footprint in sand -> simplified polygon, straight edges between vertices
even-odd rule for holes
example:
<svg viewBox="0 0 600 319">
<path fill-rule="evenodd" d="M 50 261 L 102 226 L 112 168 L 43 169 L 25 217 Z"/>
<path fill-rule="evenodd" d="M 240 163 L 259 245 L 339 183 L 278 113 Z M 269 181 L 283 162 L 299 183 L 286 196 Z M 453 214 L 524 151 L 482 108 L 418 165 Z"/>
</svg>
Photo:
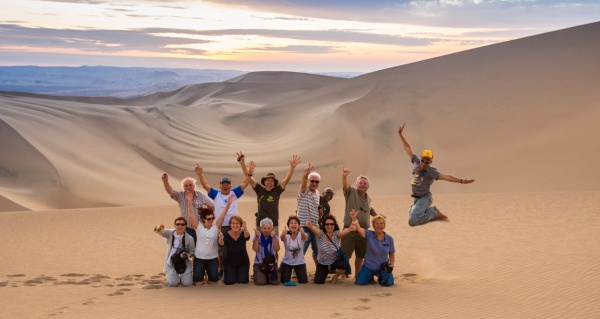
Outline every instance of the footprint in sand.
<svg viewBox="0 0 600 319">
<path fill-rule="evenodd" d="M 148 285 L 141 288 L 143 289 L 159 289 L 163 288 L 163 285 L 162 285 L 152 284 L 154 285 Z"/>
<path fill-rule="evenodd" d="M 363 306 L 360 306 L 352 308 L 352 310 L 359 311 L 363 311 L 371 309 L 371 307 Z"/>
<path fill-rule="evenodd" d="M 384 293 L 373 294 L 372 296 L 379 297 L 388 297 L 393 295 L 392 293 L 386 292 Z"/>
<path fill-rule="evenodd" d="M 366 298 L 359 298 L 358 300 L 362 302 L 366 302 L 365 303 L 370 301 L 370 299 Z"/>
</svg>

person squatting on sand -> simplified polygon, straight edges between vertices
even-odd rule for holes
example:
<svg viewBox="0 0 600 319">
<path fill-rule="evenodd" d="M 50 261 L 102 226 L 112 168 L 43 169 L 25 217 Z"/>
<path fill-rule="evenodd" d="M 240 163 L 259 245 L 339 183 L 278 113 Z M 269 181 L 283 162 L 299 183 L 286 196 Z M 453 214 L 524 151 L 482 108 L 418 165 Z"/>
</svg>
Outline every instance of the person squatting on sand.
<svg viewBox="0 0 600 319">
<path fill-rule="evenodd" d="M 259 185 L 253 177 L 251 178 L 250 184 L 256 193 L 257 197 L 256 229 L 260 229 L 259 222 L 265 218 L 270 218 L 273 222 L 274 228 L 278 227 L 279 213 L 279 202 L 280 196 L 284 191 L 294 172 L 295 167 L 301 162 L 300 157 L 294 154 L 289 161 L 290 167 L 284 179 L 279 183 L 274 174 L 269 172 L 265 177 L 263 177 Z M 240 155 L 240 164 L 245 175 L 253 176 L 248 171 L 244 161 L 245 156 Z"/>
<path fill-rule="evenodd" d="M 166 276 L 167 286 L 172 287 L 176 287 L 181 282 L 181 286 L 190 286 L 193 284 L 192 275 L 192 260 L 187 256 L 193 256 L 195 249 L 195 245 L 192 236 L 186 232 L 187 221 L 182 217 L 177 217 L 174 222 L 175 229 L 164 229 L 164 225 L 162 224 L 155 227 L 155 232 L 166 239 L 167 247 L 167 251 L 164 269 Z M 173 262 L 173 255 L 179 255 L 179 261 L 184 261 L 185 265 L 185 269 L 182 273 L 178 273 Z"/>
<path fill-rule="evenodd" d="M 380 215 L 372 218 L 372 225 L 374 230 L 366 230 L 361 227 L 359 222 L 354 218 L 352 223 L 356 228 L 357 233 L 366 239 L 366 252 L 363 265 L 357 275 L 355 281 L 355 285 L 368 285 L 371 280 L 376 276 L 378 277 L 378 283 L 383 286 L 394 286 L 394 280 L 392 272 L 395 262 L 395 250 L 393 238 L 389 235 L 385 233 L 386 219 Z"/>
<path fill-rule="evenodd" d="M 280 248 L 280 242 L 279 237 L 273 226 L 273 221 L 269 218 L 265 218 L 260 221 L 260 231 L 255 229 L 255 234 L 253 238 L 252 250 L 256 253 L 255 256 L 253 268 L 253 277 L 255 285 L 268 285 L 266 284 L 276 285 L 280 284 L 279 275 L 277 264 L 277 259 L 276 255 Z"/>
<path fill-rule="evenodd" d="M 184 218 L 189 226 L 191 225 L 187 211 L 187 203 L 188 199 L 184 194 L 188 193 L 193 195 L 193 202 L 194 213 L 199 220 L 198 212 L 197 210 L 203 206 L 210 207 L 214 206 L 211 200 L 205 195 L 200 192 L 195 190 L 195 186 L 196 182 L 193 178 L 189 177 L 184 178 L 181 183 L 184 191 L 176 191 L 171 187 L 167 173 L 163 173 L 161 177 L 163 184 L 165 190 L 173 200 L 177 201 L 180 209 L 180 216 Z M 195 244 L 197 239 L 195 230 L 188 227 L 185 231 L 192 236 Z"/>
<path fill-rule="evenodd" d="M 287 286 L 295 286 L 296 284 L 291 281 L 292 269 L 295 273 L 299 284 L 308 282 L 306 263 L 303 252 L 303 248 L 307 240 L 308 236 L 305 232 L 303 227 L 300 227 L 300 221 L 297 216 L 292 215 L 288 217 L 287 225 L 282 232 L 280 238 L 284 245 L 284 255 L 281 264 L 281 282 Z"/>
<path fill-rule="evenodd" d="M 339 258 L 338 252 L 340 245 L 340 238 L 356 230 L 355 226 L 351 225 L 350 227 L 340 231 L 337 221 L 333 215 L 328 215 L 319 229 L 312 224 L 310 220 L 306 221 L 306 226 L 318 237 L 318 247 L 317 264 L 314 279 L 314 284 L 323 284 L 331 270 L 336 271 L 332 281 L 336 282 L 338 277 L 341 275 L 347 276 L 350 272 L 350 266 L 347 261 Z"/>
<path fill-rule="evenodd" d="M 431 221 L 438 220 L 447 221 L 448 217 L 435 207 L 431 205 L 433 201 L 432 194 L 429 188 L 434 181 L 439 179 L 451 182 L 466 184 L 474 183 L 475 179 L 468 179 L 458 178 L 451 175 L 443 174 L 439 173 L 436 168 L 430 166 L 433 161 L 433 155 L 431 150 L 424 150 L 421 154 L 421 158 L 414 154 L 410 145 L 403 135 L 405 124 L 398 128 L 398 133 L 404 148 L 410 159 L 413 165 L 413 177 L 411 181 L 412 188 L 412 192 L 411 196 L 414 198 L 414 202 L 409 211 L 409 219 L 408 223 L 411 227 L 425 224 Z"/>
<path fill-rule="evenodd" d="M 230 194 L 234 194 L 236 199 L 240 198 L 243 194 L 250 181 L 254 168 L 254 163 L 250 162 L 250 167 L 248 171 L 250 176 L 246 175 L 245 179 L 237 186 L 232 189 L 231 180 L 225 177 L 220 180 L 220 188 L 219 190 L 212 188 L 206 179 L 203 174 L 203 168 L 197 162 L 195 169 L 194 169 L 202 186 L 206 191 L 208 195 L 214 202 L 214 213 L 216 218 L 220 217 L 224 208 L 228 202 L 228 198 Z M 237 200 L 231 204 L 231 205 L 226 215 L 222 226 L 220 226 L 221 232 L 226 232 L 230 230 L 229 223 L 231 217 L 238 214 Z M 223 275 L 222 257 L 225 252 L 223 246 L 219 246 L 218 256 L 219 269 L 218 276 L 220 280 Z M 238 157 L 243 153 L 236 154 Z"/>
<path fill-rule="evenodd" d="M 194 228 L 199 239 L 196 244 L 194 253 L 193 274 L 193 281 L 198 286 L 203 285 L 206 274 L 209 284 L 216 284 L 218 280 L 218 269 L 219 265 L 218 258 L 218 241 L 220 229 L 231 205 L 236 202 L 236 195 L 231 193 L 225 206 L 222 211 L 223 212 L 218 218 L 215 223 L 215 215 L 212 207 L 199 209 L 200 223 L 193 213 L 193 208 L 191 204 L 193 194 L 186 194 L 188 197 L 188 213 L 192 228 Z"/>
<path fill-rule="evenodd" d="M 230 224 L 231 230 L 224 233 L 219 231 L 219 245 L 227 247 L 225 248 L 226 253 L 223 258 L 224 274 L 224 280 L 225 285 L 240 284 L 247 284 L 249 281 L 249 269 L 250 263 L 245 242 L 250 239 L 250 233 L 248 232 L 246 222 L 240 217 L 236 215 L 231 217 Z"/>
<path fill-rule="evenodd" d="M 310 244 L 312 251 L 312 258 L 316 266 L 318 250 L 317 239 L 314 233 L 306 226 L 306 223 L 309 219 L 313 225 L 319 225 L 320 220 L 319 215 L 320 195 L 318 189 L 320 181 L 320 175 L 316 172 L 312 172 L 313 166 L 311 163 L 305 168 L 300 185 L 300 189 L 298 193 L 297 202 L 297 216 L 304 231 L 308 236 L 308 238 L 303 245 L 303 254 L 305 254 Z"/>
<path fill-rule="evenodd" d="M 367 193 L 369 186 L 369 179 L 363 175 L 359 175 L 356 180 L 355 187 L 351 186 L 348 181 L 348 176 L 351 171 L 343 166 L 342 171 L 343 192 L 345 199 L 345 203 L 344 228 L 349 228 L 353 222 L 350 213 L 353 211 L 357 212 L 357 217 L 361 227 L 365 229 L 369 229 L 370 216 L 376 216 L 377 214 L 371 206 L 371 199 Z M 357 233 L 352 232 L 342 240 L 341 246 L 342 250 L 349 260 L 352 256 L 353 252 L 356 252 L 355 265 L 355 270 L 359 270 L 362 265 L 366 250 L 366 240 Z"/>
</svg>

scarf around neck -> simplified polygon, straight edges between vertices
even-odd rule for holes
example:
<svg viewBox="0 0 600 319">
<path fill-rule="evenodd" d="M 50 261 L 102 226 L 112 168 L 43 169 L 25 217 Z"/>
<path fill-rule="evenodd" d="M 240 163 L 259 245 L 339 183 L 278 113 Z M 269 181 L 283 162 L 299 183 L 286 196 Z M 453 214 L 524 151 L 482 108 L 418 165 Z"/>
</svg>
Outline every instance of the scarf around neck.
<svg viewBox="0 0 600 319">
<path fill-rule="evenodd" d="M 260 234 L 260 240 L 263 247 L 264 253 L 264 257 L 266 257 L 269 253 L 269 249 L 272 243 L 272 238 L 273 237 L 269 236 L 265 239 L 263 234 Z"/>
</svg>

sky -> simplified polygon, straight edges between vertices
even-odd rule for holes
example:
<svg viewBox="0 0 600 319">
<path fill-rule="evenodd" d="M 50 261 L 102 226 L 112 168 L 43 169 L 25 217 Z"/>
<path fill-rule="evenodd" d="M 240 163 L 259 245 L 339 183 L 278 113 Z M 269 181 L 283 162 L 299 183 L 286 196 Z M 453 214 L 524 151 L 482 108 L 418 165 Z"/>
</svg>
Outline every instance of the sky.
<svg viewBox="0 0 600 319">
<path fill-rule="evenodd" d="M 59 66 L 101 65 L 105 66 L 216 69 L 251 71 L 344 72 L 370 72 L 514 39 L 600 21 L 600 0 L 404 0 L 400 1 L 384 0 L 207 0 L 0 0 L 0 66 L 28 65 Z"/>
</svg>

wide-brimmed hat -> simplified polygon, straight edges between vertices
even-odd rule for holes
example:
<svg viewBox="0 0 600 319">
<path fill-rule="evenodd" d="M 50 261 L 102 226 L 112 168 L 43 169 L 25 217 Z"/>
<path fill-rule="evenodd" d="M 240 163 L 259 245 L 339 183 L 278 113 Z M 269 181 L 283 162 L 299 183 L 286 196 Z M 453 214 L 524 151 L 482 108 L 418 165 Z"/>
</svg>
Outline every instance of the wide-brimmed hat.
<svg viewBox="0 0 600 319">
<path fill-rule="evenodd" d="M 276 187 L 278 184 L 278 180 L 276 178 L 274 173 L 268 173 L 265 177 L 261 178 L 261 183 L 264 187 L 265 183 L 265 180 L 268 178 L 273 178 L 274 180 L 274 186 Z"/>
</svg>

